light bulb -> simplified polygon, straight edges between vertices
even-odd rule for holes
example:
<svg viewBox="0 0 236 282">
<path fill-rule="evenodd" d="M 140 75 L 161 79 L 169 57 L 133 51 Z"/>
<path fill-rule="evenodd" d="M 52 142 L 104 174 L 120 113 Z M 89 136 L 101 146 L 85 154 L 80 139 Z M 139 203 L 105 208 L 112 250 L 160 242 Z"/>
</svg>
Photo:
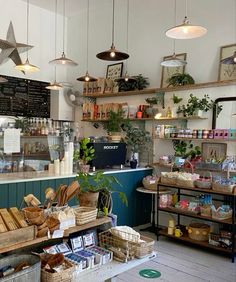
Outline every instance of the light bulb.
<svg viewBox="0 0 236 282">
<path fill-rule="evenodd" d="M 88 81 L 90 80 L 89 76 L 85 76 L 85 81 L 89 82 Z"/>
<path fill-rule="evenodd" d="M 236 55 L 233 59 L 233 60 L 236 64 Z"/>
<path fill-rule="evenodd" d="M 110 54 L 111 57 L 115 57 L 115 52 L 113 50 Z"/>
<path fill-rule="evenodd" d="M 183 27 L 183 31 L 186 35 L 188 32 L 188 27 Z"/>
<path fill-rule="evenodd" d="M 129 79 L 128 77 L 125 77 L 125 78 L 126 83 Z"/>
</svg>

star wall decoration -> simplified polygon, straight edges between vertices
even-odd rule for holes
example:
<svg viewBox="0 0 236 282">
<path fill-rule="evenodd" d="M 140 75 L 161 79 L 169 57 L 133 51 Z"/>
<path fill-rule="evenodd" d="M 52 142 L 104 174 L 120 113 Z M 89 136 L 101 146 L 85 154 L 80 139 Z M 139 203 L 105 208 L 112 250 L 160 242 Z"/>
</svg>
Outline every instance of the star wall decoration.
<svg viewBox="0 0 236 282">
<path fill-rule="evenodd" d="M 11 59 L 15 64 L 16 65 L 22 64 L 22 62 L 19 54 L 25 52 L 26 52 L 32 48 L 33 48 L 33 46 L 21 43 L 17 43 L 15 37 L 12 21 L 10 23 L 7 34 L 6 40 L 0 39 L 0 49 L 2 49 L 1 53 L 0 54 L 0 64 L 4 63 L 5 62 L 9 59 Z"/>
</svg>

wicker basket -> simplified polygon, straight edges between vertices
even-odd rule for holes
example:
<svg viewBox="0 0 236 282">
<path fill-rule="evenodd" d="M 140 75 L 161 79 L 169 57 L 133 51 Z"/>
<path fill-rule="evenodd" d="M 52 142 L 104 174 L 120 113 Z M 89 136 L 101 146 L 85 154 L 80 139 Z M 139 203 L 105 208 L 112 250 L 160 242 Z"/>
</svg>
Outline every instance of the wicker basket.
<svg viewBox="0 0 236 282">
<path fill-rule="evenodd" d="M 73 211 L 75 211 L 76 225 L 82 225 L 89 222 L 93 221 L 97 218 L 97 214 L 98 210 L 96 208 L 80 206 Z"/>
<path fill-rule="evenodd" d="M 215 219 L 222 220 L 231 219 L 232 217 L 232 208 L 230 211 L 226 212 L 220 211 L 218 212 L 213 210 L 212 213 L 212 218 Z"/>
<path fill-rule="evenodd" d="M 211 189 L 212 183 L 210 179 L 206 181 L 207 180 L 203 181 L 199 179 L 197 180 L 195 180 L 194 183 L 195 187 L 203 189 Z"/>
<path fill-rule="evenodd" d="M 146 180 L 148 179 L 143 178 L 142 182 L 145 189 L 152 190 L 156 191 L 157 189 L 158 179 L 154 180 L 156 181 L 152 180 L 154 181 L 151 181 L 155 183 L 150 183 L 150 181 Z"/>
<path fill-rule="evenodd" d="M 212 189 L 216 191 L 230 193 L 234 193 L 232 194 L 236 193 L 235 184 L 233 185 L 223 185 L 219 183 L 215 182 L 213 182 L 212 185 Z"/>
<path fill-rule="evenodd" d="M 210 205 L 205 205 L 207 206 L 200 206 L 200 212 L 201 216 L 211 217 L 212 215 L 212 210 Z"/>
<path fill-rule="evenodd" d="M 53 273 L 49 272 L 44 269 L 41 269 L 41 282 L 71 282 L 73 273 L 75 270 L 75 265 L 70 262 L 66 260 L 64 261 L 65 267 L 66 269 L 60 272 Z"/>
<path fill-rule="evenodd" d="M 194 181 L 192 180 L 185 180 L 177 179 L 176 184 L 178 186 L 185 187 L 189 187 L 194 188 L 195 186 L 194 185 Z"/>
<path fill-rule="evenodd" d="M 172 185 L 176 185 L 177 179 L 176 178 L 172 178 L 161 176 L 161 180 L 160 178 L 162 184 Z"/>
<path fill-rule="evenodd" d="M 142 258 L 148 255 L 153 252 L 154 246 L 154 240 L 153 240 L 148 237 L 144 236 L 140 236 L 140 240 L 139 242 L 135 241 L 137 236 L 129 233 L 130 234 L 124 234 L 124 236 L 128 238 L 135 237 L 130 241 L 122 239 L 121 238 L 114 235 L 109 230 L 103 232 L 99 234 L 99 242 L 100 246 L 108 249 L 115 250 L 119 250 L 125 259 L 124 258 L 123 262 L 127 262 L 127 260 L 130 260 L 136 257 L 137 258 Z M 118 253 L 114 252 L 113 254 L 113 258 L 119 260 L 120 262 L 121 258 L 122 257 L 119 257 Z M 122 232 L 125 233 L 127 232 Z"/>
<path fill-rule="evenodd" d="M 206 224 L 198 223 L 192 223 L 187 227 L 188 231 L 188 234 L 190 239 L 198 241 L 208 241 L 208 239 L 210 231 L 210 226 Z"/>
</svg>

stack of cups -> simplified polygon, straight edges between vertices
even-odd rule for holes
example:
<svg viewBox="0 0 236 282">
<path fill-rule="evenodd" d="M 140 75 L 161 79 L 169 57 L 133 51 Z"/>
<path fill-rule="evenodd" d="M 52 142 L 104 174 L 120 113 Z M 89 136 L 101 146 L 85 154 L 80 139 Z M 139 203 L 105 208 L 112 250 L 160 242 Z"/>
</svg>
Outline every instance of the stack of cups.
<svg viewBox="0 0 236 282">
<path fill-rule="evenodd" d="M 168 235 L 174 235 L 175 231 L 175 223 L 174 219 L 170 219 L 168 222 Z"/>
</svg>

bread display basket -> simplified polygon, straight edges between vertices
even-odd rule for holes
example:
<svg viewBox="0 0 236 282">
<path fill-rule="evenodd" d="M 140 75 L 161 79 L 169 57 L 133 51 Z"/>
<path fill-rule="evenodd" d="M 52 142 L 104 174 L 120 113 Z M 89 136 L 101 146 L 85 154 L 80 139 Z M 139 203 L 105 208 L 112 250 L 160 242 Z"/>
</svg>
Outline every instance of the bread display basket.
<svg viewBox="0 0 236 282">
<path fill-rule="evenodd" d="M 206 224 L 200 223 L 190 223 L 188 227 L 187 226 L 188 234 L 189 238 L 193 240 L 200 241 L 208 241 L 208 239 L 210 231 L 210 226 Z"/>
</svg>

